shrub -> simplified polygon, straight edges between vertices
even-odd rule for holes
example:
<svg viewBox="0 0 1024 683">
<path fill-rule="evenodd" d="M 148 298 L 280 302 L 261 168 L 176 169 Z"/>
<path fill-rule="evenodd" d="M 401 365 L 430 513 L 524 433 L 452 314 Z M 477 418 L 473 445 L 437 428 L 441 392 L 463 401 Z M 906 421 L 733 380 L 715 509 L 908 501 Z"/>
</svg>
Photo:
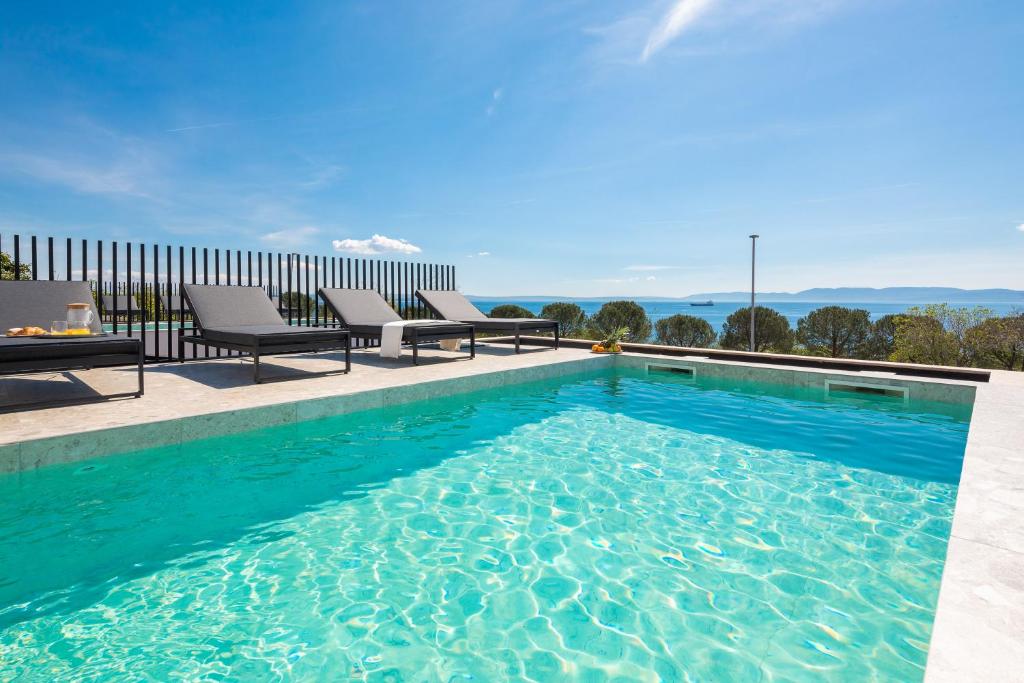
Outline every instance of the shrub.
<svg viewBox="0 0 1024 683">
<path fill-rule="evenodd" d="M 967 308 L 953 308 L 946 304 L 910 308 L 897 322 L 892 358 L 897 361 L 916 363 L 965 366 L 974 363 L 973 353 L 968 344 L 968 330 L 979 326 L 992 315 L 991 310 L 983 307 Z"/>
<path fill-rule="evenodd" d="M 762 306 L 756 306 L 754 351 L 764 352 L 789 353 L 793 348 L 793 334 L 788 321 L 783 315 L 773 309 Z M 750 307 L 745 307 L 730 314 L 724 323 L 719 345 L 726 349 L 743 350 L 749 349 L 750 333 Z"/>
<path fill-rule="evenodd" d="M 839 306 L 827 306 L 812 311 L 798 322 L 796 338 L 812 355 L 839 358 L 852 358 L 860 355 L 869 339 L 872 329 L 869 312 L 863 309 L 852 309 Z"/>
<path fill-rule="evenodd" d="M 651 335 L 652 325 L 643 307 L 633 301 L 625 300 L 606 302 L 591 319 L 590 324 L 601 336 L 607 335 L 620 327 L 628 327 L 630 331 L 629 340 L 636 343 L 642 343 L 647 341 Z"/>
<path fill-rule="evenodd" d="M 487 316 L 493 318 L 535 318 L 534 314 L 527 309 L 521 306 L 513 304 L 501 304 L 493 308 Z"/>
<path fill-rule="evenodd" d="M 567 337 L 577 337 L 583 334 L 587 326 L 587 316 L 581 307 L 575 303 L 563 302 L 556 302 L 545 305 L 539 317 L 558 321 L 560 326 L 560 335 Z"/>
<path fill-rule="evenodd" d="M 1024 314 L 1016 314 L 1004 317 L 986 319 L 965 332 L 964 340 L 967 354 L 977 366 L 1008 370 L 1024 369 Z"/>
<path fill-rule="evenodd" d="M 678 314 L 657 321 L 656 325 L 657 339 L 658 343 L 672 346 L 693 347 L 708 347 L 712 345 L 717 336 L 711 325 L 704 319 L 694 316 L 682 314 Z"/>
</svg>

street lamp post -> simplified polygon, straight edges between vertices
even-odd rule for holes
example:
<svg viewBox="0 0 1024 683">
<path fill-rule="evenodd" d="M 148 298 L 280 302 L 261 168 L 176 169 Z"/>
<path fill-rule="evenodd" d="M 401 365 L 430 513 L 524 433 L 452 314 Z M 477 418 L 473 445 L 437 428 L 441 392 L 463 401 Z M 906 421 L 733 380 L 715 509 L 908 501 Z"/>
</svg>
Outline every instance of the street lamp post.
<svg viewBox="0 0 1024 683">
<path fill-rule="evenodd" d="M 756 251 L 756 239 L 760 236 L 756 234 L 752 234 L 749 236 L 752 241 L 751 246 L 751 293 L 750 316 L 750 341 L 749 351 L 755 352 L 755 273 Z"/>
</svg>

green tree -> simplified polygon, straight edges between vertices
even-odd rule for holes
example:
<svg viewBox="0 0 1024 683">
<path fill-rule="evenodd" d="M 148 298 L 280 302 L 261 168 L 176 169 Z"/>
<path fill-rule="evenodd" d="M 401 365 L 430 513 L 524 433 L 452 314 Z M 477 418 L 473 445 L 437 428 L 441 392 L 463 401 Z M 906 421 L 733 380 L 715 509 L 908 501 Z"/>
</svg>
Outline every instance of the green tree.
<svg viewBox="0 0 1024 683">
<path fill-rule="evenodd" d="M 599 334 L 595 336 L 603 337 L 622 327 L 629 327 L 629 340 L 635 343 L 645 343 L 651 335 L 652 325 L 643 307 L 633 301 L 625 300 L 606 302 L 597 313 L 591 318 L 590 324 Z"/>
<path fill-rule="evenodd" d="M 879 360 L 889 360 L 894 352 L 897 324 L 902 314 L 888 314 L 881 317 L 872 324 L 870 335 L 858 357 L 866 359 Z"/>
<path fill-rule="evenodd" d="M 582 335 L 587 327 L 587 315 L 579 305 L 569 302 L 554 302 L 544 306 L 539 317 L 546 319 L 559 321 L 560 334 L 565 337 L 577 337 Z"/>
<path fill-rule="evenodd" d="M 19 272 L 17 277 L 15 277 L 15 265 L 13 260 L 9 254 L 5 252 L 0 252 L 0 279 L 4 280 L 27 279 L 31 279 L 32 274 L 30 266 L 24 263 L 20 264 Z"/>
<path fill-rule="evenodd" d="M 297 291 L 283 292 L 280 298 L 280 309 L 287 320 L 289 308 L 290 309 L 292 318 L 307 318 L 311 315 L 313 308 L 313 298 Z"/>
<path fill-rule="evenodd" d="M 965 332 L 965 345 L 974 365 L 990 368 L 1009 370 L 1024 369 L 1024 313 L 1002 317 L 988 318 Z"/>
<path fill-rule="evenodd" d="M 666 345 L 699 348 L 706 348 L 713 344 L 717 335 L 711 325 L 704 319 L 694 316 L 682 314 L 678 314 L 656 321 L 657 343 Z"/>
<path fill-rule="evenodd" d="M 969 330 L 978 326 L 992 316 L 992 311 L 984 307 L 964 308 L 955 308 L 945 304 L 934 304 L 922 307 L 912 307 L 897 323 L 893 360 L 904 362 L 945 365 L 968 366 L 973 362 L 973 353 L 968 343 L 967 334 Z"/>
<path fill-rule="evenodd" d="M 868 310 L 862 309 L 854 309 L 838 306 L 827 306 L 812 311 L 798 321 L 796 337 L 808 352 L 816 356 L 827 356 L 835 358 L 852 358 L 858 356 L 863 350 L 870 337 L 872 327 Z"/>
<path fill-rule="evenodd" d="M 754 350 L 758 352 L 766 352 L 787 353 L 791 351 L 794 343 L 794 336 L 787 319 L 776 310 L 762 306 L 756 306 L 755 343 Z M 727 316 L 720 338 L 720 346 L 725 349 L 744 350 L 749 349 L 750 331 L 750 307 L 744 307 Z"/>
<path fill-rule="evenodd" d="M 504 304 L 493 307 L 488 315 L 492 318 L 535 318 L 534 314 L 527 309 L 521 306 L 513 304 Z"/>
</svg>

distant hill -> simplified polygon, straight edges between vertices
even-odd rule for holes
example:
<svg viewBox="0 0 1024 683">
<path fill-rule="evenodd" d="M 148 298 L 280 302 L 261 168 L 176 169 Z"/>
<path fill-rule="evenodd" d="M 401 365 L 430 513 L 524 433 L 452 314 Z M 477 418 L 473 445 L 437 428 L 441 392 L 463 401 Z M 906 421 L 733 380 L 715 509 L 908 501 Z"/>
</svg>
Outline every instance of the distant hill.
<svg viewBox="0 0 1024 683">
<path fill-rule="evenodd" d="M 1005 289 L 984 289 L 972 290 L 944 287 L 903 287 L 869 288 L 842 287 L 838 288 L 814 288 L 793 293 L 785 292 L 757 292 L 757 298 L 762 301 L 798 301 L 821 302 L 872 303 L 1024 303 L 1024 291 Z M 684 300 L 748 301 L 751 294 L 747 292 L 719 292 L 694 294 L 681 299 Z"/>
<path fill-rule="evenodd" d="M 757 292 L 757 299 L 762 302 L 772 302 L 801 301 L 805 302 L 921 304 L 930 303 L 1019 303 L 1024 306 L 1024 291 L 1007 289 L 983 289 L 971 290 L 947 287 L 897 287 L 875 288 L 842 287 L 838 288 L 816 288 L 795 292 Z M 696 293 L 682 297 L 660 297 L 648 296 L 626 297 L 498 296 L 478 296 L 468 295 L 471 300 L 483 302 L 493 301 L 544 302 L 555 300 L 602 301 L 623 298 L 647 301 L 697 301 L 736 302 L 749 301 L 750 291 Z"/>
</svg>

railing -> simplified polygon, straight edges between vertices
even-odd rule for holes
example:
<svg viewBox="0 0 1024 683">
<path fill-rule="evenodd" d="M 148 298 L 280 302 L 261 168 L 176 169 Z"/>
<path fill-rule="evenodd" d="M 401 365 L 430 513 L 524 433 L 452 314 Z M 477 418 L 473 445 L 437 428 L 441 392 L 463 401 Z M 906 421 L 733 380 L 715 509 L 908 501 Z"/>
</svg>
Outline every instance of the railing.
<svg viewBox="0 0 1024 683">
<path fill-rule="evenodd" d="M 12 267 L 4 272 L 4 278 L 89 281 L 106 328 L 114 334 L 143 338 L 147 362 L 177 360 L 177 336 L 182 328 L 191 325 L 187 309 L 183 309 L 180 294 L 183 284 L 245 285 L 262 287 L 274 299 L 282 316 L 289 324 L 300 323 L 316 326 L 338 326 L 316 294 L 320 286 L 376 289 L 403 318 L 429 317 L 429 312 L 413 295 L 417 289 L 455 289 L 455 266 L 416 262 L 234 249 L 217 249 L 111 241 L 46 237 L 0 233 L 0 252 L 10 255 Z M 195 353 L 206 357 L 238 354 L 205 348 Z M 103 307 L 103 295 L 112 295 L 109 309 Z M 186 359 L 192 358 L 192 345 L 186 345 Z M 137 310 L 131 311 L 131 296 L 137 304 Z"/>
</svg>

